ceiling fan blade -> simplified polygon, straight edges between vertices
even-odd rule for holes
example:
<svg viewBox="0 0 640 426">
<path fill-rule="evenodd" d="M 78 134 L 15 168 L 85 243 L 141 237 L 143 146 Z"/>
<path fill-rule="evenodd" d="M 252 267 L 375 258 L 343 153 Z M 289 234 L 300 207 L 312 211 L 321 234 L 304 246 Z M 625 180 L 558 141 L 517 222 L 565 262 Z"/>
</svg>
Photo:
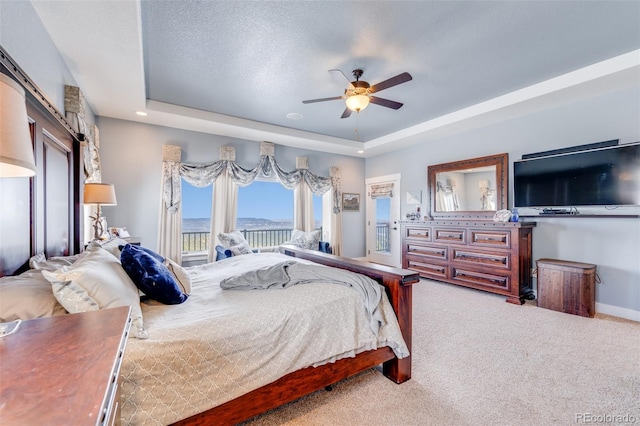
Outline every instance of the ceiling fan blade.
<svg viewBox="0 0 640 426">
<path fill-rule="evenodd" d="M 394 101 L 382 98 L 371 96 L 369 98 L 370 102 L 378 105 L 394 109 L 396 110 L 403 106 L 403 103 L 401 103 Z"/>
<path fill-rule="evenodd" d="M 333 72 L 331 73 L 337 72 L 341 73 L 347 81 L 348 83 L 348 89 L 353 89 L 355 88 L 352 83 L 347 76 L 342 70 L 338 69 L 330 69 L 329 72 Z"/>
<path fill-rule="evenodd" d="M 370 93 L 374 93 L 394 86 L 412 80 L 412 76 L 409 73 L 405 72 L 401 74 L 381 82 L 370 87 Z"/>
<path fill-rule="evenodd" d="M 352 110 L 350 110 L 347 106 L 344 111 L 341 117 L 340 117 L 341 119 L 350 117 Z"/>
<path fill-rule="evenodd" d="M 323 98 L 308 100 L 304 100 L 302 101 L 304 104 L 320 102 L 335 100 L 343 99 L 343 96 L 337 96 L 333 97 Z"/>
</svg>

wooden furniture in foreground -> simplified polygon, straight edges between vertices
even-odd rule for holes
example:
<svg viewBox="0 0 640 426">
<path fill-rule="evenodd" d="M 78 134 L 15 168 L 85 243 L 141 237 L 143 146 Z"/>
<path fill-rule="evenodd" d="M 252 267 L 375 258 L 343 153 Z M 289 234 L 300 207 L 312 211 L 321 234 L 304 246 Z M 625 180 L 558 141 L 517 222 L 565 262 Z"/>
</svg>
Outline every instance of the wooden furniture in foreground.
<svg viewBox="0 0 640 426">
<path fill-rule="evenodd" d="M 538 278 L 537 285 L 538 306 L 544 308 L 592 318 L 595 314 L 595 299 L 596 265 L 583 263 L 544 258 L 537 261 Z"/>
<path fill-rule="evenodd" d="M 343 379 L 383 363 L 383 374 L 396 383 L 403 383 L 411 378 L 411 357 L 397 359 L 391 348 L 385 347 L 361 353 L 354 358 L 347 358 L 317 367 L 309 367 L 289 374 L 270 384 L 255 390 L 219 406 L 176 423 L 180 425 L 232 425 L 331 385 Z M 411 353 L 412 317 L 412 284 L 419 282 L 419 275 L 411 271 L 383 266 L 309 250 L 301 249 L 291 246 L 285 246 L 284 253 L 291 256 L 369 276 L 384 286 L 395 312 L 406 343 Z"/>
<path fill-rule="evenodd" d="M 0 419 L 3 424 L 111 425 L 120 422 L 119 392 L 119 373 L 130 327 L 129 306 L 92 312 L 23 321 L 15 333 L 0 339 Z"/>
<path fill-rule="evenodd" d="M 419 272 L 423 277 L 482 290 L 507 296 L 506 302 L 522 304 L 525 298 L 531 297 L 531 287 L 530 272 L 532 265 L 532 229 L 536 223 L 450 220 L 435 220 L 431 221 L 401 221 L 402 239 L 402 267 Z"/>
</svg>

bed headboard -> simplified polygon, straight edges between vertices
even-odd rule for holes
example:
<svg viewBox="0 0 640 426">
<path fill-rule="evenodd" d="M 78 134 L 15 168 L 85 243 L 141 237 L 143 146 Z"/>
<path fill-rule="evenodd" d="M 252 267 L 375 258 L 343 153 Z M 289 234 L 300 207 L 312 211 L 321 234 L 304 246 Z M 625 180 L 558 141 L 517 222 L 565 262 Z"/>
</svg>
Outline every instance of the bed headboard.
<svg viewBox="0 0 640 426">
<path fill-rule="evenodd" d="M 84 183 L 81 173 L 81 152 L 79 140 L 62 115 L 5 52 L 1 50 L 0 57 L 2 61 L 1 72 L 10 76 L 25 88 L 30 130 L 35 155 L 36 175 L 30 178 L 0 178 L 0 276 L 18 273 L 25 269 L 30 256 L 43 251 L 48 257 L 81 252 L 82 224 L 80 189 Z"/>
</svg>

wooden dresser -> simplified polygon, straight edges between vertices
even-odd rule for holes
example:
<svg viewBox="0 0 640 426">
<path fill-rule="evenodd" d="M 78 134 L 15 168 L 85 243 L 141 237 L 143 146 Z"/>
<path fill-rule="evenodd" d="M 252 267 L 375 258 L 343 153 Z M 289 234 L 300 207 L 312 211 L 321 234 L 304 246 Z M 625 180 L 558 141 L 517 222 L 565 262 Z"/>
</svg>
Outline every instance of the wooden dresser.
<svg viewBox="0 0 640 426">
<path fill-rule="evenodd" d="M 402 239 L 402 267 L 416 271 L 423 277 L 482 290 L 507 296 L 506 302 L 522 304 L 525 298 L 532 298 L 531 281 L 530 276 L 532 265 L 532 229 L 536 224 L 532 222 L 508 222 L 449 220 L 434 220 L 430 221 L 401 221 Z"/>
<path fill-rule="evenodd" d="M 120 424 L 119 401 L 119 374 L 130 326 L 129 306 L 84 313 L 23 321 L 16 332 L 0 339 L 0 424 L 64 425 L 103 425 Z"/>
</svg>

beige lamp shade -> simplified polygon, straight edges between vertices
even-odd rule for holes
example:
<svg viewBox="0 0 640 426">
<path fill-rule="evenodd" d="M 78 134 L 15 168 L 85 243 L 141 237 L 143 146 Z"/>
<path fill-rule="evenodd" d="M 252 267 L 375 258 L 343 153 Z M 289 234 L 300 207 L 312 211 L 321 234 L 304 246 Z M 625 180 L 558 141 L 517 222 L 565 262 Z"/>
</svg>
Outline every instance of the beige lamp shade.
<svg viewBox="0 0 640 426">
<path fill-rule="evenodd" d="M 370 100 L 368 96 L 361 94 L 357 94 L 359 95 L 355 95 L 349 96 L 346 100 L 346 105 L 349 109 L 353 111 L 360 112 L 368 106 Z"/>
<path fill-rule="evenodd" d="M 84 204 L 113 205 L 117 205 L 115 190 L 113 184 L 97 183 L 87 183 L 84 187 Z"/>
<path fill-rule="evenodd" d="M 0 177 L 25 177 L 34 176 L 36 172 L 32 142 L 29 128 L 24 89 L 16 82 L 7 75 L 0 73 Z"/>
</svg>

